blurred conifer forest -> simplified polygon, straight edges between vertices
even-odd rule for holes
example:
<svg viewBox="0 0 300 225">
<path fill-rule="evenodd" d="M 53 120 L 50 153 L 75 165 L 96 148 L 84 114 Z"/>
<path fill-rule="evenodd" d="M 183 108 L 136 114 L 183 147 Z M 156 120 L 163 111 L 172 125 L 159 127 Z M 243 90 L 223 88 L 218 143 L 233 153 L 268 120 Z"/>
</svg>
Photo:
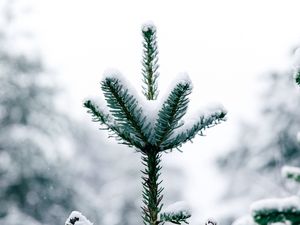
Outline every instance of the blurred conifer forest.
<svg viewBox="0 0 300 225">
<path fill-rule="evenodd" d="M 25 224 L 30 225 L 63 224 L 70 211 L 75 209 L 83 211 L 88 216 L 97 224 L 139 224 L 141 219 L 137 216 L 139 212 L 137 204 L 140 200 L 139 193 L 140 186 L 136 188 L 134 180 L 139 179 L 136 155 L 125 151 L 116 151 L 114 147 L 107 144 L 101 136 L 96 132 L 94 127 L 90 127 L 77 119 L 59 109 L 57 102 L 63 91 L 54 72 L 46 66 L 36 45 L 35 45 L 33 32 L 17 25 L 30 11 L 19 1 L 2 0 L 0 6 L 0 147 L 0 224 L 11 225 Z M 174 169 L 170 172 L 180 174 Z"/>
</svg>

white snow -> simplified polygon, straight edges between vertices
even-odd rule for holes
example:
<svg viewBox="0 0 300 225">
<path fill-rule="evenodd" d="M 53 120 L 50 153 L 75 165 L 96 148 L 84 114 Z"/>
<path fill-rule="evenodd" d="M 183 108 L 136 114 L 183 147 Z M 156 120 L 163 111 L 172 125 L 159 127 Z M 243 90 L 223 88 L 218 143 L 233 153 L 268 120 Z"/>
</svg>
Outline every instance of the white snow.
<svg viewBox="0 0 300 225">
<path fill-rule="evenodd" d="M 184 118 L 183 121 L 184 124 L 173 132 L 172 137 L 174 137 L 182 132 L 184 132 L 189 129 L 193 127 L 192 126 L 198 122 L 201 117 L 209 118 L 212 114 L 219 112 L 227 112 L 223 106 L 224 105 L 218 104 L 220 103 L 215 103 L 207 106 L 203 109 L 201 109 L 197 111 L 191 113 L 187 113 Z"/>
<path fill-rule="evenodd" d="M 170 81 L 170 84 L 168 89 L 167 87 L 166 94 L 172 93 L 170 92 L 175 88 L 177 84 L 182 83 L 189 83 L 192 89 L 193 87 L 193 85 L 191 80 L 187 72 L 180 72 L 182 73 L 178 73 L 176 77 Z"/>
<path fill-rule="evenodd" d="M 291 176 L 294 177 L 299 177 L 300 175 L 300 168 L 298 167 L 284 166 L 281 171 L 283 177 L 286 178 Z"/>
<path fill-rule="evenodd" d="M 295 79 L 297 75 L 300 68 L 300 48 L 297 48 L 294 53 L 293 58 L 292 66 L 293 68 L 293 75 Z"/>
<path fill-rule="evenodd" d="M 178 84 L 183 83 L 189 83 L 191 87 L 193 87 L 192 84 L 191 80 L 189 76 L 186 72 L 182 72 L 184 73 L 180 73 L 173 79 L 171 81 L 167 88 L 164 88 L 164 89 L 163 93 L 160 93 L 157 100 L 156 107 L 158 107 L 158 109 L 157 111 L 162 108 L 163 103 L 167 100 L 170 94 Z"/>
<path fill-rule="evenodd" d="M 156 27 L 152 21 L 149 21 L 145 22 L 142 26 L 142 30 L 143 32 L 147 32 L 149 29 L 155 31 L 156 31 Z"/>
<path fill-rule="evenodd" d="M 253 219 L 252 216 L 248 215 L 247 216 L 243 216 L 239 218 L 232 223 L 232 225 L 257 225 Z"/>
<path fill-rule="evenodd" d="M 70 215 L 67 220 L 66 219 L 65 225 L 93 225 L 93 223 L 91 223 L 84 215 L 83 216 L 81 212 L 77 211 L 72 211 Z M 72 222 L 71 224 L 71 220 L 74 220 L 73 224 Z"/>
<path fill-rule="evenodd" d="M 176 215 L 177 214 L 182 213 L 187 216 L 190 216 L 191 214 L 191 210 L 189 206 L 188 206 L 186 202 L 182 201 L 177 201 L 179 202 L 176 202 L 170 205 L 164 210 L 163 211 L 162 213 L 168 214 L 172 214 Z"/>
<path fill-rule="evenodd" d="M 182 83 L 189 83 L 192 87 L 192 82 L 188 73 L 186 72 L 180 72 L 182 73 L 178 73 L 178 74 L 174 80 L 175 84 Z"/>
<path fill-rule="evenodd" d="M 86 98 L 85 98 L 83 102 L 89 101 L 100 110 L 105 114 L 109 114 L 109 110 L 107 106 L 107 104 L 104 98 L 102 98 L 96 97 L 98 98 L 92 97 L 88 97 Z"/>
<path fill-rule="evenodd" d="M 223 112 L 227 113 L 227 111 L 222 104 L 218 103 L 211 103 L 208 105 L 203 109 L 199 110 L 197 114 L 200 115 L 204 115 L 202 116 L 208 117 L 215 113 L 219 113 Z"/>
<path fill-rule="evenodd" d="M 169 96 L 171 92 L 176 86 L 177 84 L 182 83 L 188 83 L 192 85 L 191 79 L 189 77 L 187 73 L 181 73 L 173 80 L 172 81 L 168 88 L 164 91 L 164 95 L 159 95 L 157 99 L 155 100 L 147 100 L 142 94 L 137 92 L 137 91 L 125 77 L 116 69 L 107 69 L 103 74 L 103 80 L 107 78 L 113 78 L 118 79 L 125 89 L 128 89 L 129 94 L 133 95 L 137 100 L 139 104 L 142 108 L 144 115 L 147 116 L 147 121 L 148 121 L 154 125 L 159 111 L 162 107 L 163 103 L 166 101 Z"/>
<path fill-rule="evenodd" d="M 298 131 L 296 137 L 297 140 L 300 144 L 300 131 Z"/>
<path fill-rule="evenodd" d="M 124 89 L 128 89 L 129 94 L 130 94 L 137 98 L 138 100 L 138 96 L 142 95 L 139 93 L 137 93 L 136 89 L 132 86 L 130 81 L 128 81 L 128 80 L 119 70 L 112 68 L 109 69 L 105 70 L 103 74 L 102 80 L 105 80 L 107 78 L 114 78 L 118 80 L 119 80 L 120 84 L 122 85 Z"/>
<path fill-rule="evenodd" d="M 293 58 L 293 66 L 295 69 L 299 69 L 300 65 L 300 48 L 297 48 L 294 53 Z"/>
<path fill-rule="evenodd" d="M 282 198 L 273 198 L 260 200 L 255 202 L 251 204 L 250 208 L 252 215 L 256 214 L 256 212 L 258 212 L 266 210 L 276 210 L 280 212 L 282 212 L 287 210 L 291 210 L 299 211 L 300 209 L 300 200 L 298 196 L 290 196 L 292 197 Z"/>
<path fill-rule="evenodd" d="M 139 100 L 140 106 L 141 106 L 145 116 L 147 117 L 147 121 L 149 121 L 152 125 L 152 126 L 154 125 L 157 118 L 157 116 L 162 104 L 160 100 L 161 99 L 153 100 L 148 100 L 145 98 L 140 98 Z"/>
<path fill-rule="evenodd" d="M 142 92 L 138 93 L 137 91 L 132 85 L 118 70 L 114 69 L 109 69 L 105 71 L 103 75 L 103 79 L 110 78 L 114 78 L 118 79 L 123 86 L 124 89 L 128 89 L 128 94 L 133 95 L 136 99 L 138 103 L 138 107 L 142 107 L 143 115 L 147 116 L 147 121 L 153 124 L 155 123 L 159 109 L 161 108 L 161 99 L 153 100 L 147 100 L 143 94 L 142 93 Z"/>
<path fill-rule="evenodd" d="M 103 80 L 104 79 L 108 77 L 111 77 L 119 79 L 123 79 L 123 75 L 122 74 L 118 69 L 114 68 L 107 68 L 103 73 L 102 78 L 103 76 Z"/>
</svg>

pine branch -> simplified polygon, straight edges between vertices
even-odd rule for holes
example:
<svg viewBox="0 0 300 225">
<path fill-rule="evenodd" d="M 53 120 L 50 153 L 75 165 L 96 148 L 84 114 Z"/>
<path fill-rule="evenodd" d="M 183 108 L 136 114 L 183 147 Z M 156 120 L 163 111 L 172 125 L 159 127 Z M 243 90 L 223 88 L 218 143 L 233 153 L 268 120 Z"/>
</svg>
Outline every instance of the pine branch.
<svg viewBox="0 0 300 225">
<path fill-rule="evenodd" d="M 105 126 L 108 129 L 110 129 L 111 121 L 112 120 L 108 114 L 106 114 L 100 110 L 98 106 L 90 100 L 86 100 L 83 105 L 88 109 L 88 113 L 92 114 L 93 118 L 93 122 L 100 122 L 100 124 Z"/>
<path fill-rule="evenodd" d="M 155 132 L 155 142 L 157 146 L 163 145 L 165 141 L 169 138 L 174 130 L 180 126 L 179 121 L 186 113 L 189 101 L 188 96 L 191 92 L 191 87 L 190 83 L 186 82 L 187 83 L 181 83 L 177 84 L 170 94 L 168 98 L 164 103 L 161 109 L 158 114 L 158 118 L 155 124 L 154 130 Z"/>
<path fill-rule="evenodd" d="M 251 213 L 254 221 L 261 225 L 266 225 L 275 223 L 280 222 L 285 222 L 289 221 L 292 225 L 296 225 L 300 224 L 300 210 L 299 206 L 300 204 L 300 200 L 298 196 L 290 196 L 292 197 L 281 198 L 265 199 L 254 202 L 251 206 Z"/>
<path fill-rule="evenodd" d="M 142 29 L 142 34 L 144 39 L 143 44 L 144 49 L 143 52 L 143 62 L 142 60 L 143 68 L 142 70 L 144 86 L 143 87 L 143 93 L 148 100 L 154 100 L 156 99 L 158 94 L 157 85 L 157 79 L 159 75 L 158 71 L 158 52 L 156 40 L 156 27 L 153 25 L 151 25 L 147 24 L 149 25 L 144 25 Z"/>
<path fill-rule="evenodd" d="M 148 143 L 150 128 L 150 124 L 146 121 L 146 117 L 142 115 L 142 108 L 138 106 L 138 103 L 134 96 L 128 93 L 128 89 L 123 88 L 123 86 L 118 79 L 114 78 L 106 78 L 101 84 L 104 95 L 111 113 L 114 117 L 117 124 L 125 131 L 130 134 L 130 138 L 132 141 L 135 140 L 139 142 L 141 146 L 146 146 Z"/>
<path fill-rule="evenodd" d="M 203 116 L 200 117 L 199 121 L 190 128 L 185 130 L 185 131 L 165 141 L 162 145 L 162 150 L 167 150 L 175 148 L 181 147 L 181 145 L 188 141 L 190 141 L 198 134 L 202 136 L 205 129 L 212 127 L 220 123 L 220 122 L 225 120 L 226 112 L 224 111 L 219 111 L 221 112 L 216 112 L 207 117 Z"/>
<path fill-rule="evenodd" d="M 165 222 L 170 222 L 175 224 L 179 224 L 184 223 L 188 224 L 188 223 L 187 219 L 191 217 L 191 213 L 189 207 L 183 202 L 177 202 L 167 207 L 160 215 L 160 221 Z"/>
<path fill-rule="evenodd" d="M 120 142 L 118 143 L 124 144 L 130 146 L 134 146 L 139 149 L 143 147 L 140 143 L 133 138 L 131 138 L 130 134 L 120 127 L 118 127 L 110 116 L 109 114 L 106 114 L 101 111 L 97 105 L 90 100 L 88 100 L 84 102 L 84 107 L 88 108 L 88 113 L 92 114 L 93 120 L 93 122 L 99 122 L 104 128 L 105 129 L 109 131 L 113 134 L 112 137 L 114 137 Z"/>
<path fill-rule="evenodd" d="M 256 212 L 252 215 L 255 222 L 261 225 L 266 225 L 276 223 L 285 223 L 288 221 L 290 221 L 292 225 L 299 225 L 300 223 L 300 211 L 294 208 L 291 208 L 284 211 L 274 210 L 268 210 L 257 212 Z"/>
<path fill-rule="evenodd" d="M 182 223 L 189 224 L 187 220 L 187 219 L 191 217 L 191 215 L 189 214 L 187 214 L 183 211 L 176 213 L 162 213 L 160 216 L 160 220 L 164 222 L 170 222 L 175 224 L 179 224 L 180 225 Z"/>
</svg>

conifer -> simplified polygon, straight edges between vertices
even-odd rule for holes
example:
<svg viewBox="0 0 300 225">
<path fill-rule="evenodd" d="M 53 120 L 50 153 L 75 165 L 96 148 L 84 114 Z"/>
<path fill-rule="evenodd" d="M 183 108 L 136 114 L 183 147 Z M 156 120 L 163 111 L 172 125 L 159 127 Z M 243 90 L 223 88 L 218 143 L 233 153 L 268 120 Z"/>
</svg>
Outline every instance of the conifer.
<svg viewBox="0 0 300 225">
<path fill-rule="evenodd" d="M 100 123 L 102 129 L 108 130 L 111 136 L 115 137 L 120 143 L 133 148 L 141 154 L 141 160 L 144 167 L 142 178 L 143 189 L 142 194 L 143 199 L 142 214 L 143 221 L 145 225 L 158 225 L 167 222 L 171 222 L 176 224 L 187 223 L 187 219 L 191 216 L 188 210 L 182 210 L 174 212 L 163 212 L 163 192 L 162 181 L 160 178 L 162 168 L 161 163 L 162 154 L 180 148 L 185 142 L 190 141 L 198 134 L 203 136 L 203 131 L 225 120 L 226 114 L 226 110 L 220 109 L 207 115 L 200 115 L 197 121 L 192 125 L 179 130 L 184 124 L 182 119 L 185 115 L 187 111 L 189 100 L 189 96 L 192 90 L 192 85 L 189 80 L 185 80 L 178 82 L 163 103 L 154 122 L 147 116 L 142 106 L 138 100 L 138 96 L 134 95 L 122 80 L 118 72 L 114 71 L 107 74 L 101 83 L 101 89 L 105 98 L 109 112 L 106 112 L 104 108 L 99 107 L 96 103 L 90 100 L 85 101 L 84 105 L 93 117 L 93 121 Z M 143 45 L 143 58 L 142 63 L 143 67 L 142 72 L 143 81 L 142 92 L 147 101 L 156 101 L 159 93 L 157 83 L 159 75 L 158 68 L 158 52 L 156 36 L 156 27 L 152 24 L 146 24 L 142 27 Z"/>
</svg>

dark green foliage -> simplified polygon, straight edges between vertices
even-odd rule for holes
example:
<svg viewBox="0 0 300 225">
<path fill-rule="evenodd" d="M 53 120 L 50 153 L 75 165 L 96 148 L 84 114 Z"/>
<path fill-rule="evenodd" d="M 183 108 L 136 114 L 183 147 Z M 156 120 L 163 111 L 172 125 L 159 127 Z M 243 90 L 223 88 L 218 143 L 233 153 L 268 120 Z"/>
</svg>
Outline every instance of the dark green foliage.
<svg viewBox="0 0 300 225">
<path fill-rule="evenodd" d="M 288 208 L 290 209 L 286 209 L 283 211 L 278 211 L 278 209 L 270 210 L 265 210 L 256 212 L 252 215 L 255 222 L 261 225 L 266 225 L 274 223 L 280 222 L 284 223 L 288 221 L 291 222 L 292 225 L 296 225 L 300 224 L 300 213 L 299 209 L 293 208 Z"/>
<path fill-rule="evenodd" d="M 142 115 L 142 108 L 138 104 L 137 100 L 129 92 L 128 94 L 128 89 L 124 88 L 118 79 L 114 78 L 106 78 L 102 83 L 102 90 L 104 94 L 107 104 L 114 119 L 118 125 L 118 127 L 132 135 L 131 138 L 140 143 L 139 149 L 147 144 L 149 138 L 147 134 L 149 135 L 149 123 L 146 123 L 146 117 Z"/>
<path fill-rule="evenodd" d="M 155 141 L 156 145 L 160 146 L 164 144 L 170 137 L 175 129 L 179 128 L 183 124 L 179 124 L 180 119 L 186 114 L 187 109 L 189 101 L 188 96 L 191 92 L 192 89 L 190 83 L 178 83 L 172 91 L 164 104 L 158 114 L 158 118 L 155 124 L 154 133 L 155 131 Z"/>
<path fill-rule="evenodd" d="M 143 190 L 143 204 L 142 209 L 143 213 L 142 217 L 145 225 L 155 225 L 162 224 L 167 221 L 179 224 L 186 221 L 189 216 L 182 214 L 170 215 L 164 214 L 159 221 L 159 215 L 163 206 L 162 201 L 163 197 L 162 193 L 163 189 L 160 185 L 162 181 L 159 179 L 161 168 L 160 162 L 162 153 L 175 148 L 179 148 L 185 142 L 194 138 L 197 133 L 202 135 L 203 130 L 225 120 L 226 111 L 215 112 L 205 117 L 200 115 L 198 122 L 175 135 L 175 131 L 183 125 L 182 117 L 186 114 L 189 101 L 188 97 L 192 90 L 191 83 L 187 81 L 177 83 L 163 104 L 158 114 L 156 121 L 151 121 L 143 114 L 143 110 L 135 97 L 121 82 L 113 72 L 101 82 L 101 87 L 110 112 L 105 113 L 99 107 L 89 100 L 84 103 L 84 105 L 92 115 L 95 122 L 99 122 L 105 130 L 107 128 L 120 143 L 133 147 L 138 151 L 142 153 L 142 163 L 145 167 L 142 178 Z M 143 88 L 143 93 L 147 100 L 155 100 L 158 94 L 156 81 L 158 77 L 157 66 L 156 29 L 153 25 L 146 25 L 142 30 L 144 40 L 143 44 L 144 48 L 143 65 L 143 81 L 145 85 Z"/>
<path fill-rule="evenodd" d="M 147 25 L 143 27 L 142 32 L 144 40 L 143 44 L 144 52 L 142 64 L 143 64 L 142 75 L 143 73 L 143 81 L 145 85 L 143 87 L 143 93 L 149 101 L 150 100 L 154 100 L 156 99 L 158 94 L 157 85 L 157 79 L 159 75 L 158 71 L 158 52 L 156 40 L 156 30 L 155 26 L 151 25 Z"/>
</svg>

